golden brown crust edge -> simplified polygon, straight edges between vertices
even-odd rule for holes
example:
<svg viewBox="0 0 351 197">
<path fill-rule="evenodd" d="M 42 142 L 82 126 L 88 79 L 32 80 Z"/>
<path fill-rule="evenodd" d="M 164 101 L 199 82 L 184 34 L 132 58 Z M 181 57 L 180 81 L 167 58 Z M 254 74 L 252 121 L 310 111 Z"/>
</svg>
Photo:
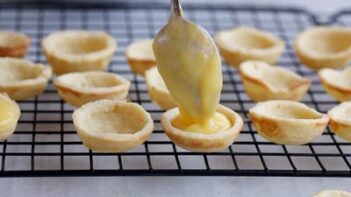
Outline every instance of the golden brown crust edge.
<svg viewBox="0 0 351 197">
<path fill-rule="evenodd" d="M 299 46 L 298 40 L 300 36 L 298 36 L 295 40 L 293 46 L 294 49 L 298 59 L 299 59 L 300 63 L 301 63 L 314 70 L 318 70 L 324 68 L 338 68 L 342 67 L 347 64 L 350 59 L 351 55 L 351 50 L 350 50 L 346 53 L 344 53 L 341 55 L 325 57 L 313 57 L 308 55 L 304 52 L 303 52 Z"/>
<path fill-rule="evenodd" d="M 81 92 L 68 87 L 58 80 L 54 80 L 54 84 L 56 89 L 57 89 L 59 96 L 66 102 L 75 107 L 79 107 L 89 102 L 104 99 L 118 100 L 125 101 L 129 92 L 130 82 L 123 84 L 121 84 L 121 88 L 119 88 L 113 91 L 108 91 L 96 93 L 96 92 L 83 93 Z"/>
<path fill-rule="evenodd" d="M 23 83 L 20 85 L 16 85 L 0 86 L 0 91 L 5 92 L 11 99 L 18 100 L 24 100 L 38 95 L 42 93 L 45 89 L 51 76 L 52 72 L 51 68 L 47 66 L 42 65 L 40 66 L 43 66 L 43 70 L 40 76 L 39 77 L 34 79 L 27 83 Z"/>
<path fill-rule="evenodd" d="M 286 121 L 277 121 L 257 114 L 249 110 L 249 116 L 258 133 L 262 136 L 268 140 L 277 144 L 294 145 L 299 145 L 308 143 L 320 136 L 323 132 L 327 126 L 329 121 L 329 117 L 325 114 L 319 119 L 317 119 L 308 123 L 308 127 L 302 131 L 301 127 L 299 131 L 304 132 L 305 135 L 296 136 L 293 138 L 287 130 L 291 130 L 295 127 L 299 127 L 296 122 Z"/>
<path fill-rule="evenodd" d="M 329 83 L 323 76 L 319 71 L 318 74 L 321 83 L 325 91 L 332 97 L 336 100 L 340 102 L 347 101 L 351 100 L 351 89 L 350 89 L 339 87 L 335 85 Z"/>
<path fill-rule="evenodd" d="M 257 102 L 276 99 L 280 99 L 298 101 L 302 99 L 311 85 L 312 81 L 308 79 L 301 80 L 299 83 L 294 84 L 294 85 L 289 87 L 289 91 L 284 94 L 280 92 L 277 96 L 276 94 L 268 85 L 257 79 L 247 75 L 240 69 L 239 72 L 242 78 L 246 94 L 254 101 Z M 255 88 L 252 87 L 254 86 Z"/>
<path fill-rule="evenodd" d="M 133 72 L 142 76 L 144 76 L 146 71 L 151 68 L 155 66 L 156 66 L 156 61 L 152 60 L 141 60 L 130 58 L 129 59 L 127 55 L 127 61 L 132 71 Z"/>
<path fill-rule="evenodd" d="M 78 111 L 80 109 L 76 109 L 72 115 L 72 119 L 78 135 L 84 145 L 93 151 L 109 153 L 114 153 L 127 151 L 131 149 L 135 148 L 145 142 L 152 133 L 154 129 L 154 124 L 152 119 L 149 113 L 145 111 L 140 105 L 136 106 L 140 111 L 141 109 L 140 113 L 144 113 L 148 120 L 142 129 L 133 134 L 127 134 L 129 135 L 121 134 L 117 134 L 122 136 L 117 138 L 116 136 L 111 137 L 111 135 L 107 134 L 106 135 L 97 133 L 91 133 L 86 131 L 79 126 L 79 122 Z M 94 101 L 97 102 L 106 102 L 106 100 Z M 120 103 L 122 102 L 116 101 L 111 101 Z M 89 103 L 85 105 L 93 104 Z M 81 107 L 85 107 L 84 105 Z"/>
<path fill-rule="evenodd" d="M 30 45 L 31 41 L 29 37 L 25 35 L 22 35 L 23 40 L 24 38 L 24 43 L 20 45 L 12 47 L 0 47 L 0 57 L 8 57 L 21 58 L 27 55 L 28 49 Z"/>
</svg>

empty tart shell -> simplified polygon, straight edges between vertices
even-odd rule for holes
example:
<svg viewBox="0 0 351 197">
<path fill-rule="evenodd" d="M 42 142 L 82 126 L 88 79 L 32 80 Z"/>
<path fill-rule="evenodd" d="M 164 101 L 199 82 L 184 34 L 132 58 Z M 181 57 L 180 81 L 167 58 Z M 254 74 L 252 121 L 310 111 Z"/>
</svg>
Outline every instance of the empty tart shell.
<svg viewBox="0 0 351 197">
<path fill-rule="evenodd" d="M 78 72 L 96 70 L 105 70 L 113 56 L 117 46 L 116 40 L 111 36 L 103 32 L 75 31 L 63 31 L 59 32 L 53 33 L 44 38 L 42 42 L 42 47 L 49 63 L 53 69 L 54 72 L 58 75 L 71 72 Z"/>
<path fill-rule="evenodd" d="M 153 39 L 146 39 L 144 40 L 136 41 L 132 43 L 127 47 L 126 52 L 126 57 L 132 71 L 137 74 L 144 75 L 146 70 L 147 70 L 155 66 L 156 66 L 156 59 L 154 55 L 152 47 L 153 41 Z"/>
<path fill-rule="evenodd" d="M 345 102 L 330 110 L 328 113 L 330 120 L 330 127 L 333 132 L 338 136 L 343 139 L 347 141 L 351 141 L 351 102 Z"/>
<path fill-rule="evenodd" d="M 121 100 L 125 100 L 128 94 L 130 86 L 130 82 L 126 79 L 121 76 L 116 74 L 99 71 L 86 71 L 88 72 L 74 73 L 68 73 L 60 76 L 55 79 L 54 84 L 61 98 L 71 105 L 78 107 L 86 103 L 93 101 L 104 99 Z"/>
<path fill-rule="evenodd" d="M 162 78 L 157 69 L 157 67 L 152 67 L 154 68 L 151 68 L 145 72 L 145 78 L 147 85 L 149 95 L 152 101 L 153 101 L 159 105 L 162 109 L 169 109 L 173 108 L 177 106 L 176 102 L 170 94 Z"/>
<path fill-rule="evenodd" d="M 326 68 L 319 71 L 318 73 L 321 83 L 323 87 L 327 93 L 338 101 L 347 101 L 351 100 L 351 67 L 346 67 L 345 69 L 341 70 L 337 70 Z"/>
<path fill-rule="evenodd" d="M 4 140 L 14 133 L 16 127 L 21 113 L 20 108 L 17 103 L 9 98 L 6 94 L 0 94 L 0 140 Z"/>
<path fill-rule="evenodd" d="M 324 190 L 314 195 L 313 197 L 351 197 L 351 193 L 339 190 Z"/>
<path fill-rule="evenodd" d="M 51 68 L 40 64 L 36 64 L 26 60 L 21 59 L 9 58 L 0 58 L 0 92 L 4 92 L 8 94 L 11 99 L 17 100 L 21 100 L 29 98 L 37 95 L 43 92 L 45 89 L 52 72 Z"/>
<path fill-rule="evenodd" d="M 16 58 L 24 57 L 27 53 L 30 44 L 30 40 L 26 35 L 14 32 L 12 32 L 0 31 L 0 56 L 3 57 L 18 57 Z"/>
<path fill-rule="evenodd" d="M 327 67 L 331 68 L 335 68 L 343 66 L 348 63 L 351 57 L 351 29 L 347 28 L 337 27 L 315 27 L 307 30 L 299 34 L 294 43 L 294 47 L 300 62 L 313 69 L 319 69 Z"/>
<path fill-rule="evenodd" d="M 283 51 L 285 46 L 282 40 L 267 32 L 248 27 L 240 27 L 237 28 L 217 33 L 215 37 L 215 41 L 223 58 L 231 65 L 237 67 L 243 62 L 249 60 L 254 60 L 263 61 L 272 64 L 276 63 L 281 55 Z"/>
<path fill-rule="evenodd" d="M 73 122 L 79 136 L 84 145 L 94 151 L 105 152 L 123 152 L 134 148 L 142 144 L 149 136 L 152 132 L 154 127 L 150 114 L 143 109 L 140 105 L 133 103 L 122 102 L 114 100 L 100 100 L 86 104 L 73 112 Z"/>
<path fill-rule="evenodd" d="M 231 145 L 238 136 L 243 126 L 243 121 L 241 117 L 237 113 L 226 107 L 220 105 L 216 111 L 226 116 L 231 123 L 231 127 L 226 130 L 214 133 L 207 134 L 203 133 L 198 133 L 186 131 L 177 128 L 173 126 L 172 122 L 179 116 L 179 112 L 178 108 L 174 108 L 169 110 L 162 115 L 161 119 L 161 123 L 164 131 L 171 140 L 177 145 L 185 149 L 196 152 L 212 152 L 221 150 L 226 148 Z"/>
<path fill-rule="evenodd" d="M 287 69 L 270 65 L 264 62 L 254 61 L 245 61 L 240 66 L 240 73 L 246 93 L 253 100 L 257 102 L 261 101 L 272 100 L 293 100 L 297 101 L 302 99 L 311 85 L 311 81 Z"/>
<path fill-rule="evenodd" d="M 304 104 L 294 101 L 277 100 L 273 101 L 266 101 L 258 104 L 249 110 L 250 117 L 259 134 L 266 139 L 277 144 L 296 145 L 305 144 L 310 142 L 320 136 L 328 125 L 329 119 L 327 115 L 320 113 Z"/>
</svg>

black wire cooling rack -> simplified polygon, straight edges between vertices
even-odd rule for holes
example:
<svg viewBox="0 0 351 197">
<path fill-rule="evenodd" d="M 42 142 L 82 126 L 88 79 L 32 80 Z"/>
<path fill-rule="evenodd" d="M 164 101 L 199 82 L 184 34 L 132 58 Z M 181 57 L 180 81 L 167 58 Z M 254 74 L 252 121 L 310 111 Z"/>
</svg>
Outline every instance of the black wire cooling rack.
<svg viewBox="0 0 351 197">
<path fill-rule="evenodd" d="M 155 131 L 145 144 L 132 151 L 116 154 L 95 153 L 84 147 L 77 136 L 73 126 L 71 116 L 73 109 L 59 98 L 51 82 L 45 92 L 33 99 L 19 102 L 22 110 L 22 115 L 15 133 L 7 140 L 0 143 L 0 155 L 1 162 L 0 177 L 20 176 L 109 176 L 132 175 L 180 175 L 263 176 L 351 176 L 351 144 L 341 140 L 327 130 L 315 142 L 301 146 L 288 146 L 276 145 L 265 140 L 257 134 L 248 117 L 248 109 L 255 104 L 246 96 L 237 70 L 223 64 L 223 73 L 224 83 L 221 103 L 236 111 L 244 118 L 245 125 L 237 141 L 225 151 L 207 154 L 189 152 L 174 145 L 163 132 L 160 125 L 160 116 L 163 111 L 150 101 L 144 79 L 131 73 L 124 56 L 126 45 L 135 40 L 152 37 L 165 24 L 169 14 L 168 5 L 146 3 L 132 4 L 46 4 L 0 4 L 0 29 L 17 31 L 25 33 L 31 37 L 32 43 L 27 59 L 37 62 L 47 63 L 40 47 L 40 40 L 50 32 L 67 29 L 83 29 L 107 31 L 118 40 L 118 49 L 108 71 L 119 73 L 133 82 L 129 96 L 131 100 L 140 104 L 151 113 L 155 123 Z M 287 48 L 280 60 L 279 64 L 313 80 L 312 87 L 302 101 L 319 111 L 325 112 L 337 104 L 323 90 L 315 73 L 299 63 L 292 49 L 292 42 L 296 34 L 311 26 L 322 25 L 313 14 L 301 9 L 285 8 L 238 7 L 231 5 L 214 6 L 204 5 L 186 5 L 185 10 L 187 17 L 203 26 L 213 35 L 220 30 L 241 26 L 253 26 L 273 33 L 285 40 Z M 332 16 L 324 25 L 351 25 L 351 14 L 347 10 Z"/>
</svg>

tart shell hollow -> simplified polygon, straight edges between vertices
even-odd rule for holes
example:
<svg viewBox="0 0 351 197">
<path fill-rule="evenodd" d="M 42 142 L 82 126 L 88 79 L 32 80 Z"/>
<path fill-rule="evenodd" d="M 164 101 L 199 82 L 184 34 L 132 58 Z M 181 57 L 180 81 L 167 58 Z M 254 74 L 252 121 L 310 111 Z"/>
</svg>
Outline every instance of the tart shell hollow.
<svg viewBox="0 0 351 197">
<path fill-rule="evenodd" d="M 272 100 L 292 100 L 297 101 L 302 99 L 311 85 L 311 81 L 287 69 L 273 66 L 268 64 L 264 62 L 254 61 L 247 61 L 240 64 L 240 73 L 246 93 L 253 100 L 257 102 L 261 101 Z"/>
<path fill-rule="evenodd" d="M 105 70 L 112 58 L 117 46 L 116 40 L 111 36 L 103 32 L 84 31 L 80 31 L 65 31 L 53 33 L 43 39 L 42 44 L 43 49 L 48 61 L 54 72 L 58 75 L 71 72 L 79 72 L 97 70 Z"/>
<path fill-rule="evenodd" d="M 257 131 L 261 136 L 270 141 L 278 144 L 295 145 L 299 145 L 308 143 L 320 136 L 328 125 L 329 119 L 327 115 L 320 113 L 304 104 L 294 101 L 276 100 L 274 101 L 268 101 L 259 103 L 249 110 L 249 115 Z"/>
<path fill-rule="evenodd" d="M 9 58 L 0 58 L 0 92 L 4 92 L 9 95 L 10 98 L 16 100 L 21 100 L 29 98 L 37 95 L 43 92 L 47 85 L 49 78 L 51 77 L 52 71 L 50 67 L 39 64 L 36 64 L 26 60 L 21 59 Z"/>
<path fill-rule="evenodd" d="M 154 126 L 153 121 L 149 113 L 144 110 L 140 105 L 133 103 L 129 103 L 112 100 L 98 100 L 100 101 L 91 102 L 74 111 L 73 116 L 73 122 L 79 136 L 84 145 L 94 151 L 103 152 L 108 152 L 113 153 L 126 151 L 134 148 L 140 145 L 149 137 L 153 130 Z"/>
<path fill-rule="evenodd" d="M 24 57 L 27 53 L 30 44 L 30 40 L 26 35 L 14 32 L 12 32 L 0 31 L 0 56 L 3 57 L 14 57 L 19 58 Z"/>
<path fill-rule="evenodd" d="M 351 102 L 345 102 L 330 110 L 328 113 L 330 120 L 330 127 L 333 132 L 339 137 L 347 141 L 351 141 Z"/>
<path fill-rule="evenodd" d="M 243 126 L 243 121 L 241 117 L 235 112 L 226 107 L 220 105 L 216 111 L 225 115 L 233 125 L 230 128 L 224 131 L 210 134 L 197 133 L 193 133 L 176 128 L 172 125 L 172 121 L 179 115 L 179 111 L 177 107 L 169 110 L 162 115 L 161 120 L 162 127 L 164 128 L 164 131 L 171 140 L 177 145 L 185 149 L 195 152 L 212 152 L 221 150 L 226 148 L 231 145 L 238 136 Z"/>
<path fill-rule="evenodd" d="M 319 78 L 323 87 L 328 94 L 338 101 L 342 102 L 343 101 L 350 101 L 351 99 L 351 67 L 347 67 L 343 70 L 336 70 L 327 68 L 323 69 L 321 69 L 318 73 Z"/>
<path fill-rule="evenodd" d="M 152 101 L 153 101 L 159 105 L 162 109 L 169 109 L 173 108 L 177 106 L 176 102 L 170 94 L 162 78 L 157 69 L 157 67 L 152 67 L 154 68 L 151 68 L 145 72 L 145 79 L 147 84 L 149 95 Z"/>
<path fill-rule="evenodd" d="M 3 100 L 7 102 L 11 106 L 11 110 L 13 110 L 11 113 L 13 117 L 12 118 L 12 119 L 4 121 L 0 121 L 0 140 L 4 140 L 14 133 L 16 127 L 21 113 L 19 105 L 14 101 L 9 98 L 6 94 L 1 94 L 0 92 L 0 100 Z M 3 110 L 2 108 L 1 110 Z"/>
<path fill-rule="evenodd" d="M 351 29 L 347 28 L 337 27 L 315 27 L 307 30 L 299 34 L 294 43 L 294 48 L 298 57 L 300 62 L 313 69 L 317 70 L 323 68 L 336 68 L 341 67 L 347 64 L 351 57 Z"/>
<path fill-rule="evenodd" d="M 276 63 L 280 57 L 285 47 L 285 45 L 282 40 L 267 32 L 262 31 L 249 27 L 240 27 L 229 30 L 223 31 L 216 34 L 215 41 L 223 58 L 232 66 L 237 67 L 243 62 L 249 60 L 254 60 L 263 61 L 272 64 Z"/>
<path fill-rule="evenodd" d="M 322 191 L 321 191 L 313 196 L 314 197 L 351 197 L 351 193 L 339 190 L 324 190 Z"/>
<path fill-rule="evenodd" d="M 127 47 L 126 52 L 126 56 L 128 63 L 130 67 L 133 72 L 140 75 L 144 75 L 146 70 L 156 66 L 156 59 L 154 55 L 152 47 L 153 39 L 143 39 L 145 40 L 140 40 L 132 43 Z"/>
<path fill-rule="evenodd" d="M 54 84 L 61 98 L 73 106 L 78 107 L 84 104 L 89 102 L 103 99 L 120 100 L 125 100 L 128 94 L 130 86 L 130 82 L 126 79 L 121 76 L 116 74 L 99 71 L 86 71 L 88 72 L 76 73 L 68 73 L 60 76 L 54 80 Z"/>
</svg>

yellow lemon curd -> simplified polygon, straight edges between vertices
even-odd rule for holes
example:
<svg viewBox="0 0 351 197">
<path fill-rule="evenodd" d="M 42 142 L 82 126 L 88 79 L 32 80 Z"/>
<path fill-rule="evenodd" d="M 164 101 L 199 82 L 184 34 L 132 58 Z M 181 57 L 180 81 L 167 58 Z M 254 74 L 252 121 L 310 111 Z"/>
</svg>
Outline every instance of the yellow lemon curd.
<svg viewBox="0 0 351 197">
<path fill-rule="evenodd" d="M 6 127 L 14 121 L 16 121 L 16 105 L 13 104 L 7 97 L 1 96 L 0 97 L 0 128 L 2 128 Z"/>
<path fill-rule="evenodd" d="M 201 27 L 185 19 L 181 16 L 172 16 L 166 26 L 161 29 L 154 41 L 153 48 L 157 62 L 158 69 L 171 95 L 177 103 L 180 114 L 171 124 L 177 128 L 191 132 L 204 133 L 213 133 L 222 131 L 227 129 L 232 125 L 226 116 L 215 111 L 218 109 L 222 84 L 222 73 L 220 57 L 214 42 L 208 33 Z"/>
</svg>

